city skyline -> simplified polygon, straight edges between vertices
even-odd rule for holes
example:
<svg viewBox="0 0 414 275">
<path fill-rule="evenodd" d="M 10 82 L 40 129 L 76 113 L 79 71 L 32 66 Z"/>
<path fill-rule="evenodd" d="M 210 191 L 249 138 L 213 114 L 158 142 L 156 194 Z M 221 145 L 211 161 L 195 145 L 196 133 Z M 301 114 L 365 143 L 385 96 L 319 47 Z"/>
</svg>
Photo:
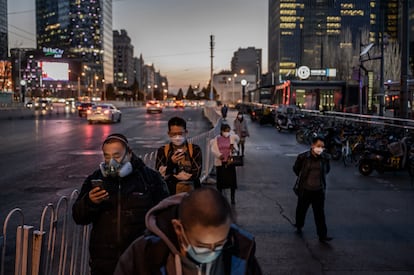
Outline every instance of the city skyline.
<svg viewBox="0 0 414 275">
<path fill-rule="evenodd" d="M 267 67 L 267 0 L 252 3 L 247 0 L 237 1 L 237 7 L 230 0 L 224 1 L 215 0 L 204 3 L 206 1 L 172 0 L 167 2 L 157 1 L 144 1 L 120 0 L 113 2 L 113 30 L 125 29 L 131 38 L 134 49 L 134 57 L 142 54 L 146 64 L 154 64 L 155 68 L 168 78 L 170 88 L 173 92 L 181 88 L 185 89 L 190 85 L 197 85 L 206 86 L 210 76 L 210 60 L 209 37 L 211 33 L 215 36 L 214 67 L 214 72 L 217 73 L 222 70 L 229 70 L 232 56 L 239 48 L 254 47 L 262 49 L 263 73 Z M 8 5 L 9 23 L 9 47 L 36 47 L 34 16 L 35 10 L 35 4 L 27 1 L 9 1 Z M 210 23 L 213 17 L 214 22 Z"/>
</svg>

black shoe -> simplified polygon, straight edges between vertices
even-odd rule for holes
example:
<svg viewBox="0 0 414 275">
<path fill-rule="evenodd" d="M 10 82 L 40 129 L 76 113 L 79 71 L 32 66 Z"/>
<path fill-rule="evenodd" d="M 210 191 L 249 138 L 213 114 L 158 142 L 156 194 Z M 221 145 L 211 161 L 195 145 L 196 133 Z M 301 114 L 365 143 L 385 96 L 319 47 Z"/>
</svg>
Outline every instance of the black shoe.
<svg viewBox="0 0 414 275">
<path fill-rule="evenodd" d="M 332 240 L 334 238 L 326 236 L 324 237 L 320 237 L 319 240 L 321 242 L 328 242 Z"/>
</svg>

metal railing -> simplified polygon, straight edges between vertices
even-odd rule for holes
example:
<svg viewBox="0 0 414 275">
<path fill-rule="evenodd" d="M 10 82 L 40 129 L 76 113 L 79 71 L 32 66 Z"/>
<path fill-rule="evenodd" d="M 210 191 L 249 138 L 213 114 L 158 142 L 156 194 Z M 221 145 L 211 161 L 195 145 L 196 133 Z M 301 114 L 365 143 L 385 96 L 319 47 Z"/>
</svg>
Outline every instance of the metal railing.
<svg viewBox="0 0 414 275">
<path fill-rule="evenodd" d="M 50 203 L 45 206 L 41 214 L 39 230 L 35 230 L 35 226 L 25 225 L 25 217 L 22 209 L 16 208 L 10 211 L 3 224 L 3 234 L 0 238 L 0 248 L 2 252 L 0 262 L 0 275 L 10 274 L 19 275 L 66 275 L 89 275 L 89 255 L 88 250 L 91 225 L 83 226 L 75 224 L 71 214 L 72 206 L 79 194 L 78 190 L 74 189 L 69 197 L 63 196 L 57 202 L 56 206 Z M 211 130 L 205 133 L 189 138 L 189 142 L 199 145 L 203 155 L 203 167 L 200 179 L 202 183 L 208 176 L 214 166 L 214 159 L 210 152 L 210 140 L 220 133 L 221 118 L 214 107 L 206 107 L 203 114 L 214 126 Z M 156 155 L 156 151 L 145 155 L 141 157 L 147 166 L 154 168 Z M 18 216 L 18 221 L 13 221 L 14 216 Z"/>
</svg>

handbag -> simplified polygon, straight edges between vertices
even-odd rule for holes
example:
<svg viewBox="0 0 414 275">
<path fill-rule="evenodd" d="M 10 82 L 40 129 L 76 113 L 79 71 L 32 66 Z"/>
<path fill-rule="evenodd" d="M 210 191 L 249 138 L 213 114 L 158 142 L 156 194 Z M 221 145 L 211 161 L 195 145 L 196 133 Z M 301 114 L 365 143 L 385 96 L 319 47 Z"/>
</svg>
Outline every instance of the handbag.
<svg viewBox="0 0 414 275">
<path fill-rule="evenodd" d="M 297 197 L 299 194 L 299 177 L 297 177 L 296 181 L 293 187 L 293 191 Z"/>
<path fill-rule="evenodd" d="M 239 166 L 243 166 L 244 165 L 243 158 L 242 156 L 237 155 L 233 155 L 228 158 L 227 165 Z"/>
</svg>

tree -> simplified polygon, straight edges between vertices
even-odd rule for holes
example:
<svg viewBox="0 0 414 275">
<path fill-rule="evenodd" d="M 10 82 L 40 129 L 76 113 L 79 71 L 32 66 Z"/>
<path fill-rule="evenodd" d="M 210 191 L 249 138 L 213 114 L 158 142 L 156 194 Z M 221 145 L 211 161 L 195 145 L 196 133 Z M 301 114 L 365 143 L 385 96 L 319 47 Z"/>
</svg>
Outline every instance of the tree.
<svg viewBox="0 0 414 275">
<path fill-rule="evenodd" d="M 194 90 L 191 85 L 190 85 L 187 91 L 186 95 L 186 99 L 193 100 L 197 98 L 194 92 Z"/>
<path fill-rule="evenodd" d="M 181 87 L 178 91 L 177 95 L 176 96 L 177 101 L 178 100 L 182 100 L 184 97 L 184 95 L 182 90 Z"/>
</svg>

